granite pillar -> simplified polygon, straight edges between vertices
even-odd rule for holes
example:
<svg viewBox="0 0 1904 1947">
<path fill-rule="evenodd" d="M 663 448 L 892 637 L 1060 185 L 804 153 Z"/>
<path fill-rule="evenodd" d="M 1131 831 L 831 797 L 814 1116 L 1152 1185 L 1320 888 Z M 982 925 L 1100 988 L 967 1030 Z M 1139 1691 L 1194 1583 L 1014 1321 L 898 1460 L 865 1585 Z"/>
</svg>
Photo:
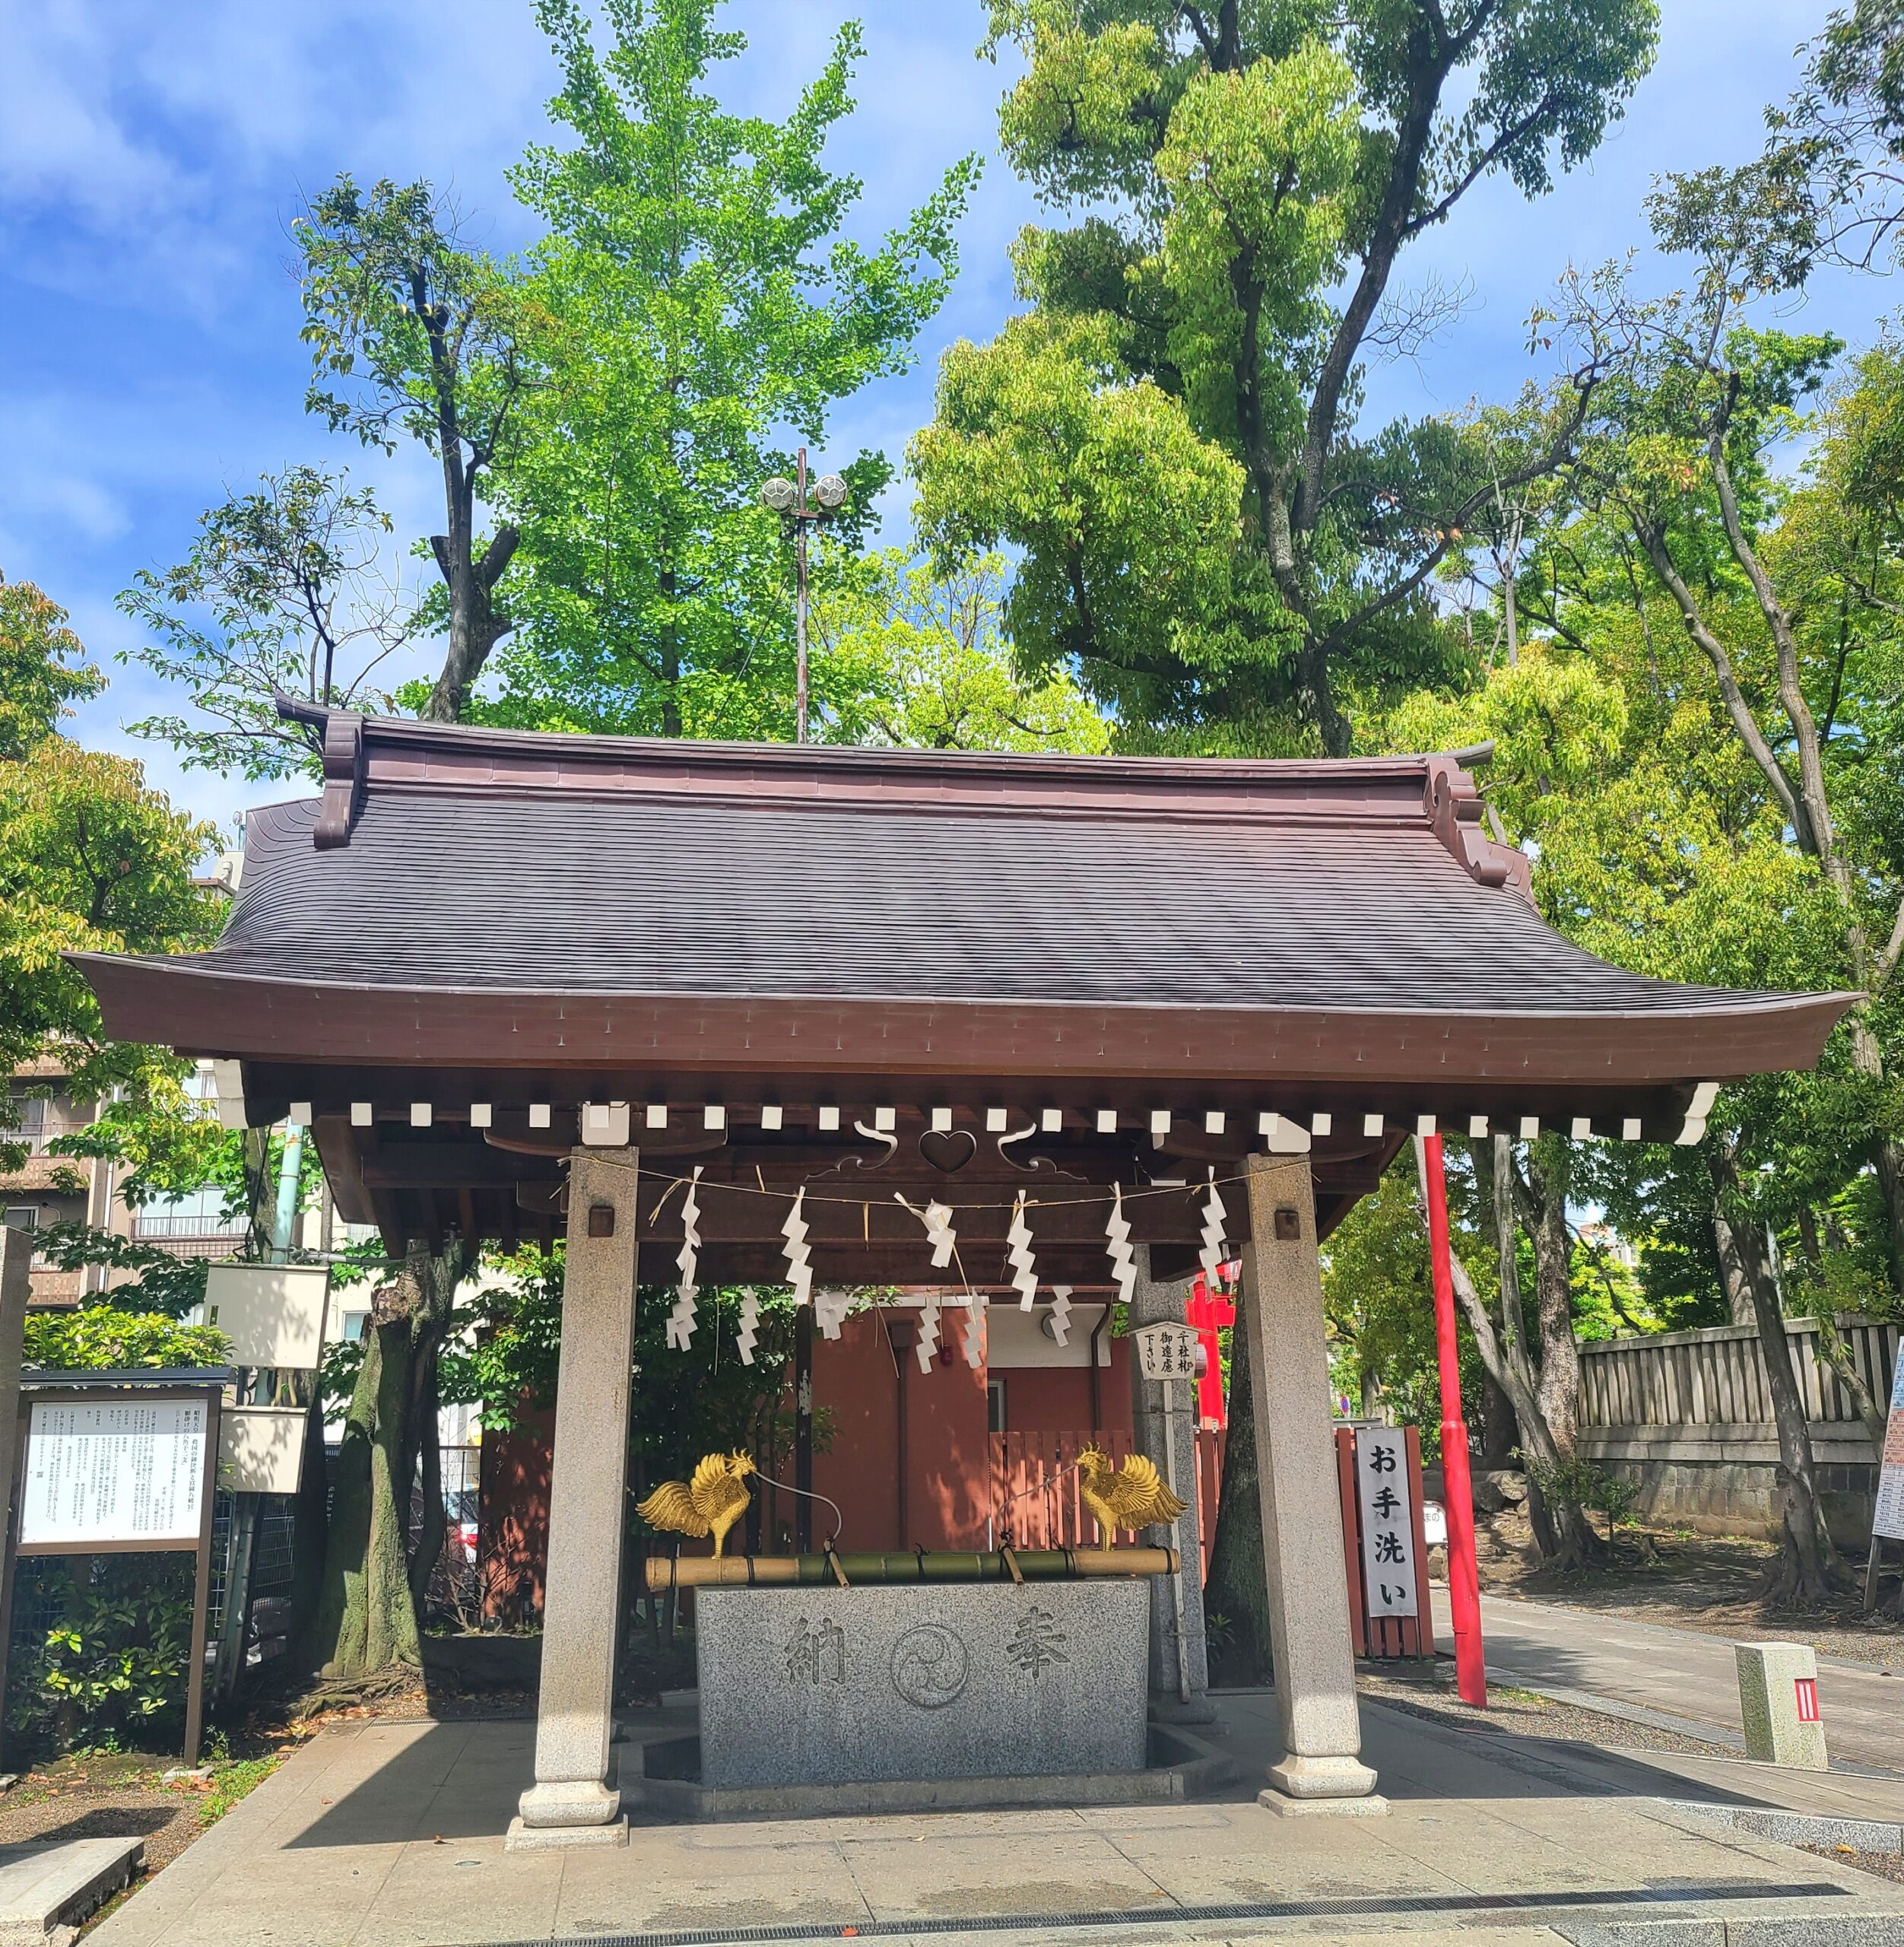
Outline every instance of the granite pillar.
<svg viewBox="0 0 1904 1947">
<path fill-rule="evenodd" d="M 1360 1736 L 1339 1491 L 1330 1413 L 1330 1381 L 1310 1166 L 1306 1155 L 1274 1154 L 1247 1158 L 1246 1183 L 1252 1243 L 1244 1254 L 1244 1301 L 1252 1307 L 1248 1341 L 1269 1599 L 1274 1678 L 1286 1751 L 1261 1802 L 1277 1809 L 1341 1801 L 1341 1809 L 1385 1809 L 1372 1796 L 1376 1775 L 1359 1760 Z"/>
<path fill-rule="evenodd" d="M 1135 1450 L 1150 1459 L 1187 1507 L 1175 1524 L 1156 1524 L 1141 1531 L 1144 1545 L 1178 1548 L 1183 1564 L 1178 1575 L 1150 1577 L 1149 1682 L 1152 1714 L 1166 1722 L 1213 1722 L 1215 1713 L 1207 1698 L 1208 1671 L 1204 1617 L 1197 1472 L 1195 1399 L 1193 1383 L 1147 1380 L 1134 1358 L 1131 1362 Z M 1157 1282 L 1151 1277 L 1150 1246 L 1136 1246 L 1138 1275 L 1128 1310 L 1131 1329 L 1160 1323 L 1185 1323 L 1188 1286 Z M 1176 1401 L 1166 1412 L 1166 1383 L 1174 1386 Z M 1182 1656 L 1177 1643 L 1180 1619 L 1182 1634 Z"/>
<path fill-rule="evenodd" d="M 566 1248 L 550 1502 L 548 1551 L 534 1783 L 523 1795 L 507 1841 L 511 1848 L 626 1841 L 627 1825 L 608 1777 L 623 1536 L 636 1260 L 638 1158 L 633 1148 L 576 1148 L 570 1156 Z"/>
</svg>

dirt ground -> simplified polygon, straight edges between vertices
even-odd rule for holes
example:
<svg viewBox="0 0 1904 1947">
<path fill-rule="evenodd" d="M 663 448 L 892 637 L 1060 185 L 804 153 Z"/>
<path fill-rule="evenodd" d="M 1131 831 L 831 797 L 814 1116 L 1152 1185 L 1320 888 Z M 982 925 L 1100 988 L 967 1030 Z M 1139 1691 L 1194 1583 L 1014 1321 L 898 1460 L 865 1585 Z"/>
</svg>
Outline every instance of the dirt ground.
<svg viewBox="0 0 1904 1947">
<path fill-rule="evenodd" d="M 1904 1670 L 1904 1624 L 1895 1614 L 1864 1615 L 1861 1609 L 1863 1563 L 1848 1564 L 1848 1593 L 1841 1604 L 1830 1612 L 1774 1609 L 1760 1595 L 1777 1551 L 1775 1544 L 1756 1538 L 1706 1536 L 1683 1529 L 1644 1525 L 1621 1529 L 1615 1544 L 1616 1563 L 1610 1569 L 1558 1574 L 1537 1564 L 1525 1512 L 1512 1507 L 1477 1528 L 1478 1567 L 1484 1591 L 1746 1640 L 1799 1640 L 1810 1642 L 1820 1653 Z"/>
<path fill-rule="evenodd" d="M 0 1798 L 0 1844 L 96 1837 L 140 1837 L 145 1844 L 143 1878 L 160 1870 L 276 1766 L 276 1755 L 210 1764 L 202 1774 L 165 1783 L 163 1773 L 176 1767 L 176 1759 L 147 1754 L 94 1754 L 60 1759 L 24 1774 Z"/>
</svg>

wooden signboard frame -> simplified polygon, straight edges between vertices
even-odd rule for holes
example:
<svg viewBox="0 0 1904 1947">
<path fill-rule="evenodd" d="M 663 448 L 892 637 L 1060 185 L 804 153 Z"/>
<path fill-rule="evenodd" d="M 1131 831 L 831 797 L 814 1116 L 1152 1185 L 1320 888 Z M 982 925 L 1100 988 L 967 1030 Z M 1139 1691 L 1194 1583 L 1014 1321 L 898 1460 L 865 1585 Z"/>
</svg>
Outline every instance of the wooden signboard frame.
<svg viewBox="0 0 1904 1947">
<path fill-rule="evenodd" d="M 1357 1475 L 1356 1429 L 1339 1425 L 1334 1430 L 1353 1653 L 1358 1657 L 1384 1660 L 1435 1657 L 1436 1653 L 1423 1518 L 1422 1465 L 1418 1428 L 1393 1428 L 1403 1439 L 1411 1504 L 1411 1526 L 1416 1579 L 1416 1608 L 1414 1615 L 1371 1615 L 1366 1592 L 1360 1504 Z"/>
<path fill-rule="evenodd" d="M 4 1565 L 0 1567 L 0 1701 L 5 1696 L 17 1564 L 20 1557 L 61 1557 L 89 1561 L 95 1555 L 194 1552 L 196 1558 L 189 1668 L 182 1758 L 187 1766 L 196 1764 L 202 1739 L 205 1653 L 223 1384 L 198 1384 L 33 1386 L 23 1388 L 15 1461 L 16 1489 L 5 1528 Z M 33 1409 L 43 1405 L 129 1403 L 146 1405 L 197 1402 L 206 1406 L 198 1533 L 195 1538 L 97 1542 L 81 1549 L 62 1542 L 23 1543 L 19 1541 Z"/>
</svg>

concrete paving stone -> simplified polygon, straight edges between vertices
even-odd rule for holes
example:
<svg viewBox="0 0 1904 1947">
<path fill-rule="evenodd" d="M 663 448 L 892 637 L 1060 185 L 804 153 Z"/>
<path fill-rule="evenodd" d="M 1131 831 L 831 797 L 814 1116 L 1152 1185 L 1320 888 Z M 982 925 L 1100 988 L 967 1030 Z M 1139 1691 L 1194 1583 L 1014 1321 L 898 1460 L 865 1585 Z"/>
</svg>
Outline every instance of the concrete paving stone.
<svg viewBox="0 0 1904 1947">
<path fill-rule="evenodd" d="M 472 1724 L 431 1742 L 432 1726 L 383 1726 L 316 1739 L 102 1926 L 98 1947 L 464 1947 L 474 1942 L 700 1927 L 843 1924 L 884 1915 L 944 1947 L 930 1922 L 1108 1908 L 1149 1913 L 1174 1903 L 1363 1898 L 1397 1892 L 1450 1901 L 1447 1910 L 1115 1926 L 1115 1936 L 1152 1943 L 1244 1940 L 1427 1940 L 1539 1938 L 1544 1920 L 1462 1904 L 1469 1894 L 1655 1890 L 1706 1880 L 1829 1888 L 1803 1917 L 1890 1920 L 1904 1911 L 1904 1888 L 1689 1813 L 1676 1824 L 1658 1801 L 1702 1789 L 1690 1780 L 1598 1750 L 1447 1729 L 1398 1712 L 1369 1711 L 1367 1742 L 1397 1799 L 1388 1819 L 1284 1824 L 1254 1805 L 1255 1779 L 1228 1800 L 1125 1808 L 636 1826 L 626 1849 L 503 1859 L 500 1822 L 511 1765 L 528 1766 L 525 1726 Z M 1273 1739 L 1273 1698 L 1252 1698 L 1226 1715 L 1226 1747 L 1254 1764 Z M 1008 1947 L 1012 1939 L 1109 1947 L 1104 1928 L 1071 1930 L 1046 1922 L 1012 1934 L 986 1934 L 987 1947 Z M 1563 1909 L 1572 1920 L 1706 1918 L 1655 1899 L 1645 1910 Z M 1803 1902 L 1728 1901 L 1726 1925 L 1784 1917 Z M 1852 1792 L 1858 1782 L 1831 1777 L 1820 1786 Z"/>
<path fill-rule="evenodd" d="M 366 1947 L 432 1947 L 450 1933 L 461 1942 L 546 1939 L 554 1932 L 562 1880 L 561 1862 L 552 1856 L 525 1858 L 505 1853 L 500 1841 L 414 1844 L 407 1847 L 388 1875 L 353 1936 Z"/>
<path fill-rule="evenodd" d="M 630 1882 L 620 1876 L 591 1879 L 587 1875 L 565 1872 L 554 1926 L 559 1939 L 592 1933 L 774 1925 L 849 1924 L 871 1917 L 851 1876 L 842 1863 L 831 1876 L 812 1872 L 792 1882 L 784 1876 L 679 1876 L 661 1884 Z M 604 1856 L 570 1854 L 567 1863 Z"/>
<path fill-rule="evenodd" d="M 975 1849 L 947 1843 L 845 1841 L 841 1849 L 871 1911 L 882 1918 L 903 1919 L 917 1914 L 957 1918 L 1116 1908 L 1147 1904 L 1168 1897 L 1155 1879 L 1101 1835 L 1081 1833 L 1066 1838 L 1052 1835 L 1013 1842 L 992 1841 L 983 1848 L 984 1869 L 974 1873 Z"/>
<path fill-rule="evenodd" d="M 58 1928 L 77 1924 L 125 1882 L 138 1868 L 144 1848 L 142 1838 L 105 1837 L 0 1845 L 0 1936 L 17 1935 L 40 1942 Z"/>
</svg>

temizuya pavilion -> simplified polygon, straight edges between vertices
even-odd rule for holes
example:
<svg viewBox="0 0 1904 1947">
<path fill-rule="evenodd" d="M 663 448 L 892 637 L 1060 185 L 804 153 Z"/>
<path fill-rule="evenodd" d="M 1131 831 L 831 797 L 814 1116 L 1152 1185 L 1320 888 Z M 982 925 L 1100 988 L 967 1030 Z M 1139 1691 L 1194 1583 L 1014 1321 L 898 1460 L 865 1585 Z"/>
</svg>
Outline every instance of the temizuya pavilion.
<svg viewBox="0 0 1904 1947">
<path fill-rule="evenodd" d="M 1612 1141 L 1693 1142 L 1720 1082 L 1814 1063 L 1846 997 L 1746 993 L 1665 983 L 1617 970 L 1568 943 L 1535 915 L 1525 858 L 1484 836 L 1477 789 L 1456 755 L 1279 762 L 976 755 L 527 735 L 332 713 L 325 722 L 323 796 L 250 815 L 241 897 L 215 949 L 191 957 L 82 957 L 111 1035 L 239 1063 L 249 1122 L 309 1118 L 340 1209 L 389 1240 L 547 1235 L 565 1207 L 568 1237 L 535 1777 L 521 1801 L 528 1827 L 604 1827 L 618 1815 L 608 1776 L 634 1285 L 675 1278 L 684 1175 L 698 1164 L 703 1284 L 787 1278 L 789 1217 L 802 1185 L 810 1271 L 820 1285 L 945 1284 L 917 1212 L 935 1197 L 954 1209 L 964 1276 L 998 1288 L 1011 1209 L 1027 1191 L 1040 1285 L 1105 1288 L 1113 1189 L 1156 1280 L 1193 1269 L 1210 1174 L 1232 1183 L 1226 1248 L 1242 1253 L 1284 1758 L 1271 1785 L 1299 1799 L 1364 1795 L 1334 1459 L 1317 1243 L 1414 1133 L 1560 1131 Z"/>
</svg>

